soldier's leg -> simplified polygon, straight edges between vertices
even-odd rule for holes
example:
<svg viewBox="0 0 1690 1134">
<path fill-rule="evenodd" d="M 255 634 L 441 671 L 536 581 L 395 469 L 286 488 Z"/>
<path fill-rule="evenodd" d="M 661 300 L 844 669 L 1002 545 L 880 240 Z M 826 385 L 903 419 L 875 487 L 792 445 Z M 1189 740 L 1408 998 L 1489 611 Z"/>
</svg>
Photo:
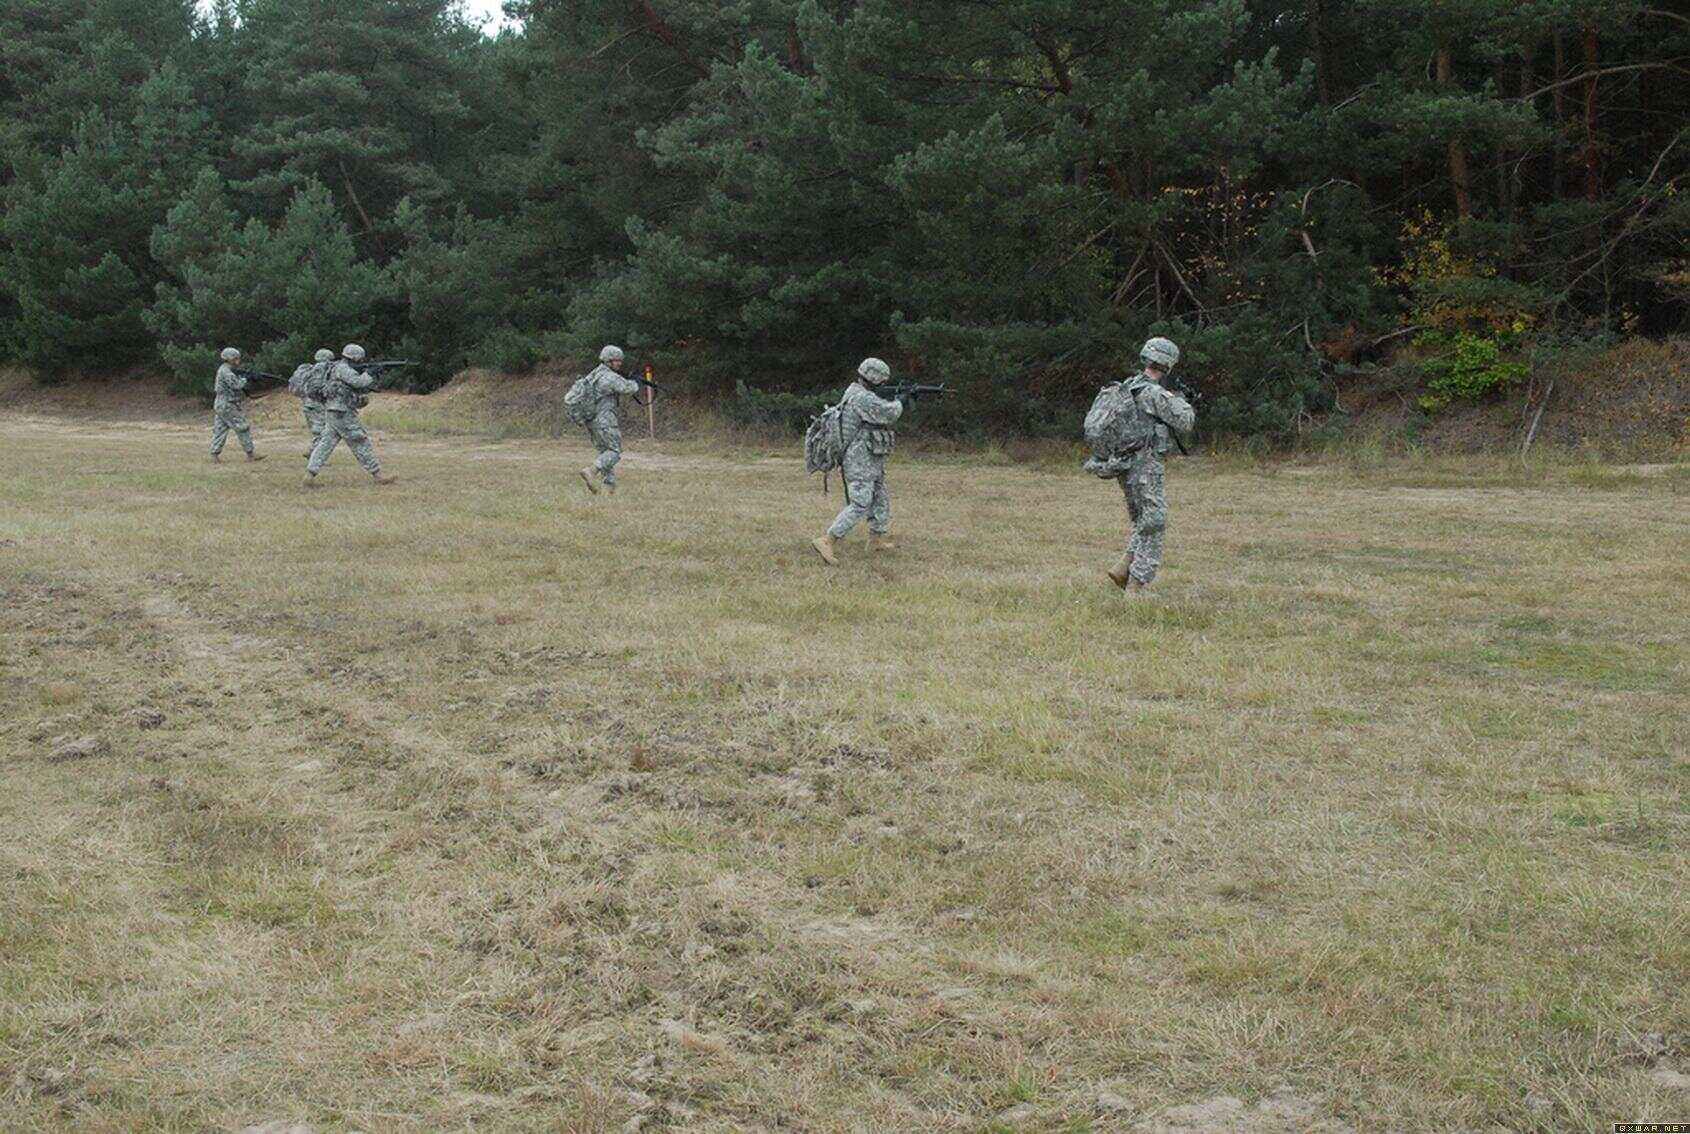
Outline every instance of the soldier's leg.
<svg viewBox="0 0 1690 1134">
<path fill-rule="evenodd" d="M 608 485 L 612 486 L 616 484 L 616 467 L 622 457 L 622 441 L 619 426 L 601 424 L 595 427 L 594 440 L 599 450 L 594 466 L 602 480 Z"/>
<path fill-rule="evenodd" d="M 345 416 L 338 430 L 359 463 L 365 470 L 373 475 L 380 475 L 380 464 L 369 436 L 355 413 L 350 413 Z"/>
<path fill-rule="evenodd" d="M 1137 525 L 1141 509 L 1139 496 L 1136 489 L 1132 473 L 1124 473 L 1117 478 L 1123 492 L 1129 523 L 1128 542 L 1130 546 L 1133 530 Z"/>
<path fill-rule="evenodd" d="M 1115 563 L 1106 571 L 1106 575 L 1116 587 L 1125 590 L 1131 582 L 1131 567 L 1133 560 L 1133 529 L 1140 513 L 1138 497 L 1130 474 L 1122 474 L 1116 478 L 1123 492 L 1129 523 L 1129 530 L 1126 537 L 1125 548 Z"/>
<path fill-rule="evenodd" d="M 870 531 L 873 535 L 884 536 L 890 530 L 891 516 L 890 500 L 883 469 L 881 474 L 874 482 L 872 493 L 868 506 L 867 517 Z"/>
<path fill-rule="evenodd" d="M 870 515 L 876 488 L 876 480 L 865 477 L 858 479 L 848 479 L 845 484 L 849 500 L 828 529 L 827 534 L 834 539 L 844 538 L 857 524 Z"/>
<path fill-rule="evenodd" d="M 1134 478 L 1139 503 L 1133 538 L 1131 576 L 1134 582 L 1144 586 L 1154 579 L 1162 562 L 1164 537 L 1167 519 L 1164 471 L 1158 462 L 1136 472 Z"/>
<path fill-rule="evenodd" d="M 210 454 L 214 458 L 219 456 L 225 445 L 230 427 L 222 412 L 214 412 L 214 416 Z"/>
<path fill-rule="evenodd" d="M 244 451 L 250 458 L 254 453 L 254 446 L 251 434 L 250 425 L 243 413 L 236 417 L 232 425 L 239 443 Z"/>
<path fill-rule="evenodd" d="M 314 477 L 326 462 L 340 438 L 338 420 L 339 415 L 334 413 L 326 413 L 324 427 L 310 456 L 307 466 L 307 474 Z"/>
</svg>

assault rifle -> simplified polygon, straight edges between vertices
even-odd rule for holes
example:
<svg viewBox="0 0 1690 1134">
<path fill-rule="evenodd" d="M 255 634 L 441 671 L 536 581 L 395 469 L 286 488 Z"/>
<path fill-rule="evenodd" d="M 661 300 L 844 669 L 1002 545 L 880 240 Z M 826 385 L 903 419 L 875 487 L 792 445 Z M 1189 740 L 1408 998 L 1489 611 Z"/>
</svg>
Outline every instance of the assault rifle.
<svg viewBox="0 0 1690 1134">
<path fill-rule="evenodd" d="M 1202 399 L 1201 393 L 1182 379 L 1174 378 L 1171 373 L 1164 375 L 1163 384 L 1178 393 L 1190 404 L 1195 408 Z"/>
<path fill-rule="evenodd" d="M 876 395 L 887 400 L 908 400 L 913 401 L 922 396 L 945 396 L 953 392 L 945 384 L 930 384 L 898 383 L 881 386 L 873 391 Z"/>
<path fill-rule="evenodd" d="M 356 371 L 379 380 L 383 377 L 386 371 L 416 365 L 416 363 L 408 360 L 377 360 L 370 362 L 351 364 Z"/>
<path fill-rule="evenodd" d="M 231 368 L 234 374 L 245 381 L 247 391 L 252 392 L 259 388 L 269 388 L 279 385 L 286 386 L 288 378 L 253 369 L 237 368 Z"/>
</svg>

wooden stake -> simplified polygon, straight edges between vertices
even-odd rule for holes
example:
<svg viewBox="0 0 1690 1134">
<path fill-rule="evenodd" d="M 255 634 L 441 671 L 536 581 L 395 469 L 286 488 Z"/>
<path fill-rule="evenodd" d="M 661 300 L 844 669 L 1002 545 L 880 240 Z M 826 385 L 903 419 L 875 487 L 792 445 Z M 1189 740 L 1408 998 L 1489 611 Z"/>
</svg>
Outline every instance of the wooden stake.
<svg viewBox="0 0 1690 1134">
<path fill-rule="evenodd" d="M 1520 455 L 1522 459 L 1525 457 L 1534 438 L 1543 415 L 1554 389 L 1554 380 L 1550 379 L 1546 391 L 1527 432 L 1522 445 Z"/>
<path fill-rule="evenodd" d="M 647 390 L 648 434 L 651 438 L 655 438 L 655 423 L 654 410 L 655 390 L 648 385 Z M 645 378 L 648 383 L 652 381 L 653 373 L 652 367 L 648 364 L 645 368 L 644 373 Z"/>
</svg>

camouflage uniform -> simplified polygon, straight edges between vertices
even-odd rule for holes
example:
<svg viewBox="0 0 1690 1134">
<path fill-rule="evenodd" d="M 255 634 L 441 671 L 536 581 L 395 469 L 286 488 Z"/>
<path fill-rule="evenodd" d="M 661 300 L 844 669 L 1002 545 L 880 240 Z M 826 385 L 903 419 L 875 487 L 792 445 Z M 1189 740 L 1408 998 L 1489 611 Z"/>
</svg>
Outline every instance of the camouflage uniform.
<svg viewBox="0 0 1690 1134">
<path fill-rule="evenodd" d="M 225 445 L 228 434 L 232 429 L 244 451 L 250 456 L 255 452 L 245 408 L 246 379 L 236 374 L 232 366 L 225 361 L 217 370 L 214 387 L 214 418 L 210 454 L 214 457 L 219 456 Z"/>
<path fill-rule="evenodd" d="M 310 379 L 320 372 L 326 373 L 333 361 L 302 364 L 293 373 L 289 381 L 289 390 L 301 399 L 302 411 L 310 434 L 313 450 L 322 433 L 326 417 L 324 404 L 310 394 Z"/>
<path fill-rule="evenodd" d="M 329 363 L 329 394 L 324 404 L 325 418 L 322 430 L 307 465 L 307 473 L 314 477 L 327 460 L 339 441 L 344 440 L 362 467 L 373 475 L 380 475 L 380 464 L 368 435 L 357 414 L 363 402 L 358 394 L 374 386 L 374 379 L 366 374 L 362 374 L 344 359 Z"/>
<path fill-rule="evenodd" d="M 1128 550 L 1131 560 L 1130 577 L 1135 583 L 1148 584 L 1153 580 L 1162 562 L 1167 515 L 1164 457 L 1172 446 L 1168 428 L 1157 423 L 1153 442 L 1131 456 L 1128 468 L 1117 478 L 1123 490 L 1132 530 Z M 1144 373 L 1129 381 L 1140 384 L 1137 394 L 1139 404 L 1153 416 L 1185 433 L 1194 425 L 1195 413 L 1191 405 L 1180 395 L 1166 389 Z"/>
<path fill-rule="evenodd" d="M 900 417 L 904 408 L 902 402 L 880 398 L 864 382 L 855 382 L 849 387 L 841 404 L 841 415 L 844 438 L 843 475 L 849 500 L 827 531 L 832 539 L 841 539 L 866 516 L 872 534 L 886 535 L 891 521 L 890 499 L 885 480 L 885 459 L 894 450 L 895 434 L 891 427 Z"/>
<path fill-rule="evenodd" d="M 602 363 L 588 376 L 597 402 L 585 427 L 598 455 L 592 467 L 605 484 L 614 488 L 617 482 L 615 469 L 622 456 L 622 442 L 618 416 L 619 396 L 638 393 L 639 383 L 621 375 L 608 365 Z"/>
</svg>

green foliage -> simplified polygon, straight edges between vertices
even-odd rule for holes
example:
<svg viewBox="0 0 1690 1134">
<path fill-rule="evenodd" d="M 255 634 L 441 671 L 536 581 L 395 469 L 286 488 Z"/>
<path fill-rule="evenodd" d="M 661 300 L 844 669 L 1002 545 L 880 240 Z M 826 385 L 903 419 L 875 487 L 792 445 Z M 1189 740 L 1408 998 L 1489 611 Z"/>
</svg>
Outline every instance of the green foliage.
<svg viewBox="0 0 1690 1134">
<path fill-rule="evenodd" d="M 471 365 L 517 375 L 531 370 L 542 360 L 542 346 L 537 338 L 509 326 L 502 326 L 493 330 L 470 351 L 468 360 Z"/>
<path fill-rule="evenodd" d="M 5 246 L 0 282 L 17 306 L 5 332 L 10 356 L 51 375 L 72 366 L 97 368 L 122 365 L 146 356 L 150 345 L 141 317 L 150 269 L 145 253 L 151 221 L 145 189 L 132 162 L 133 151 L 122 131 L 97 114 L 84 121 L 72 145 L 38 175 L 8 186 L 0 230 Z"/>
<path fill-rule="evenodd" d="M 410 331 L 405 351 L 424 362 L 412 380 L 430 389 L 473 361 L 477 352 L 485 356 L 491 339 L 493 349 L 509 355 L 517 370 L 530 368 L 536 360 L 533 348 L 517 350 L 519 335 L 504 322 L 513 304 L 512 287 L 500 270 L 510 253 L 509 229 L 502 221 L 478 221 L 461 210 L 438 233 L 427 210 L 406 199 L 395 209 L 394 222 L 404 236 L 404 249 L 392 262 L 392 277 L 405 306 L 405 323 Z"/>
<path fill-rule="evenodd" d="M 382 319 L 397 320 L 397 298 L 391 277 L 379 267 L 358 257 L 352 236 L 327 188 L 313 183 L 297 192 L 280 222 L 272 228 L 254 217 L 237 229 L 226 187 L 215 171 L 206 170 L 153 236 L 153 253 L 179 283 L 161 284 L 145 318 L 161 344 L 160 353 L 183 389 L 209 393 L 218 350 L 225 345 L 239 346 L 254 365 L 276 372 L 288 371 L 323 347 L 337 350 L 348 341 L 381 342 Z"/>
<path fill-rule="evenodd" d="M 1420 406 L 1429 411 L 1441 410 L 1456 400 L 1477 400 L 1517 383 L 1529 372 L 1528 364 L 1508 357 L 1509 344 L 1506 336 L 1477 334 L 1469 331 L 1429 332 L 1416 339 L 1417 348 L 1436 352 L 1421 364 L 1427 379 L 1428 393 L 1419 399 Z"/>
<path fill-rule="evenodd" d="M 203 385 L 202 348 L 230 341 L 288 354 L 353 338 L 423 363 L 407 380 L 426 390 L 469 363 L 525 370 L 546 353 L 588 360 L 606 340 L 663 356 L 673 380 L 722 397 L 739 420 L 794 416 L 781 399 L 837 383 L 864 354 L 887 356 L 900 374 L 952 382 L 961 395 L 922 413 L 922 427 L 958 433 L 1069 436 L 1096 386 L 1133 368 L 1143 338 L 1166 331 L 1187 350 L 1180 374 L 1202 391 L 1202 433 L 1304 438 L 1333 405 L 1333 378 L 1409 326 L 1429 329 L 1429 398 L 1443 405 L 1509 384 L 1536 343 L 1682 329 L 1690 315 L 1690 88 L 1672 81 L 1690 49 L 1690 26 L 1658 5 L 1487 0 L 1157 0 L 1153 3 L 791 0 L 511 3 L 520 27 L 488 39 L 448 0 L 18 0 L 0 7 L 0 334 L 6 353 L 47 373 L 164 360 Z"/>
<path fill-rule="evenodd" d="M 724 417 L 738 424 L 800 433 L 807 428 L 811 419 L 840 398 L 843 388 L 802 393 L 764 391 L 751 387 L 742 380 L 736 383 L 734 395 L 722 402 Z"/>
</svg>

